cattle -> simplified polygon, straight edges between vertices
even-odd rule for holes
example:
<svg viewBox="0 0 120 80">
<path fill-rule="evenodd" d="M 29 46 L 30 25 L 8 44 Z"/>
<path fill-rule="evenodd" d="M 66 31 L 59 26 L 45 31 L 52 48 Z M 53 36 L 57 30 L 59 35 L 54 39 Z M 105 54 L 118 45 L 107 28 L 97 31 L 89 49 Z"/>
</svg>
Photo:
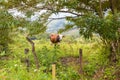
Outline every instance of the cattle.
<svg viewBox="0 0 120 80">
<path fill-rule="evenodd" d="M 51 43 L 56 45 L 56 44 L 60 43 L 64 36 L 65 35 L 60 34 L 56 34 L 52 33 L 51 35 L 50 33 L 50 39 Z"/>
</svg>

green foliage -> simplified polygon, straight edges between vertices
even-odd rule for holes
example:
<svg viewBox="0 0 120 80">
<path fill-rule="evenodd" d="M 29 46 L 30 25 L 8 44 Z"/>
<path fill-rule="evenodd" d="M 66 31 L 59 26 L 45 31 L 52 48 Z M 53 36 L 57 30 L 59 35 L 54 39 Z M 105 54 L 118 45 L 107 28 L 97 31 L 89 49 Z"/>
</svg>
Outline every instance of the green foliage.
<svg viewBox="0 0 120 80">
<path fill-rule="evenodd" d="M 0 10 L 0 38 L 1 36 L 0 43 L 0 52 L 3 51 L 7 51 L 8 47 L 8 44 L 12 42 L 12 38 L 11 40 L 12 37 L 12 34 L 11 34 L 13 30 L 14 27 L 15 29 L 16 20 L 12 17 L 14 16 L 12 16 L 5 10 Z"/>
<path fill-rule="evenodd" d="M 105 17 L 107 18 L 100 18 L 94 15 L 87 15 L 89 16 L 85 16 L 78 18 L 77 18 L 70 20 L 74 22 L 74 25 L 78 26 L 80 29 L 80 34 L 84 35 L 84 37 L 89 38 L 91 38 L 93 34 L 93 33 L 97 34 L 101 37 L 106 40 L 113 40 L 117 39 L 118 35 L 117 37 L 117 34 L 116 34 L 120 25 L 120 20 L 115 18 L 117 16 L 112 16 L 111 18 Z"/>
<path fill-rule="evenodd" d="M 77 41 L 72 39 L 74 38 L 68 39 L 71 41 L 66 40 L 60 47 L 53 48 L 48 45 L 49 43 L 43 41 L 47 40 L 35 41 L 37 47 L 36 50 L 41 65 L 40 70 L 36 71 L 34 61 L 33 55 L 30 53 L 29 55 L 31 64 L 30 68 L 30 72 L 27 72 L 25 63 L 22 63 L 21 60 L 25 56 L 23 50 L 24 52 L 24 48 L 29 47 L 27 44 L 26 40 L 20 40 L 25 38 L 21 37 L 20 37 L 16 39 L 16 36 L 13 37 L 17 41 L 10 45 L 10 50 L 11 50 L 9 58 L 5 54 L 4 49 L 8 48 L 8 44 L 13 41 L 11 41 L 11 35 L 14 27 L 22 27 L 26 28 L 29 35 L 34 35 L 45 31 L 46 28 L 44 23 L 46 23 L 49 17 L 53 13 L 57 14 L 57 13 L 61 12 L 74 14 L 75 16 L 74 18 L 67 16 L 66 19 L 71 23 L 67 25 L 65 29 L 60 31 L 60 32 L 65 31 L 72 28 L 76 26 L 81 29 L 80 30 L 80 34 L 84 35 L 84 37 L 88 38 L 92 37 L 94 33 L 96 34 L 104 40 L 108 42 L 108 43 L 119 39 L 119 34 L 117 31 L 119 27 L 120 29 L 120 21 L 118 12 L 120 11 L 119 6 L 119 0 L 103 0 L 105 1 L 99 0 L 68 0 L 69 1 L 63 0 L 12 0 L 1 0 L 0 3 L 0 19 L 1 17 L 0 24 L 0 38 L 1 36 L 0 43 L 0 60 L 0 79 L 17 80 L 19 79 L 24 80 L 33 80 L 31 79 L 40 80 L 51 80 L 51 65 L 52 63 L 56 63 L 57 67 L 57 79 L 64 80 L 71 80 L 75 79 L 77 80 L 81 79 L 81 75 L 78 74 L 77 70 L 73 70 L 73 65 L 66 65 L 66 66 L 59 61 L 61 57 L 71 56 L 78 57 L 79 53 L 78 52 L 79 48 L 83 48 L 83 56 L 85 64 L 83 65 L 84 67 L 84 73 L 83 77 L 86 77 L 82 80 L 92 79 L 98 69 L 105 66 L 104 72 L 104 76 L 101 76 L 101 79 L 107 79 L 111 80 L 117 78 L 115 77 L 117 76 L 112 73 L 119 74 L 119 72 L 115 71 L 120 69 L 118 68 L 109 66 L 108 62 L 109 48 L 105 48 L 105 51 L 103 46 L 99 51 L 98 47 L 102 45 L 97 43 L 93 43 L 89 41 L 83 42 L 85 41 Z M 7 10 L 12 8 L 15 8 L 25 13 L 27 17 L 30 17 L 34 12 L 42 10 L 47 10 L 45 11 L 47 12 L 40 16 L 39 20 L 37 21 L 29 22 L 31 21 L 26 21 L 26 19 L 16 18 L 20 21 L 13 20 L 15 19 L 7 12 Z M 107 17 L 103 15 L 102 17 L 101 14 L 109 8 L 111 9 L 112 14 L 108 13 L 109 15 Z M 46 44 L 40 44 L 40 42 L 43 42 Z M 4 11 L 1 9 L 6 9 L 6 11 Z M 111 4 L 110 1 L 114 1 Z M 62 10 L 66 8 L 66 11 Z M 36 5 L 40 4 L 39 7 Z M 101 7 L 100 3 L 102 3 Z M 75 65 L 75 69 L 77 68 Z M 119 61 L 118 64 L 119 66 Z"/>
<path fill-rule="evenodd" d="M 102 44 L 97 43 L 97 40 L 98 38 L 92 41 L 93 40 L 86 40 L 82 38 L 80 38 L 76 41 L 75 42 L 69 38 L 65 37 L 65 39 L 61 42 L 60 46 L 53 47 L 55 46 L 53 45 L 49 45 L 51 44 L 47 41 L 43 39 L 39 41 L 40 40 L 34 40 L 36 49 L 36 52 L 39 60 L 40 66 L 39 70 L 36 70 L 33 54 L 32 55 L 30 47 L 31 48 L 29 44 L 25 39 L 25 37 L 19 35 L 15 37 L 14 38 L 14 44 L 11 44 L 10 46 L 10 50 L 13 52 L 8 56 L 6 56 L 0 57 L 0 79 L 5 79 L 3 78 L 10 80 L 15 80 L 19 79 L 26 80 L 33 80 L 31 79 L 40 80 L 51 80 L 52 78 L 51 69 L 52 71 L 52 63 L 56 63 L 56 78 L 59 80 L 77 80 L 81 79 L 86 80 L 92 80 L 93 78 L 93 77 L 99 68 L 104 67 L 104 72 L 100 79 L 98 77 L 98 80 L 102 79 L 103 80 L 107 78 L 108 79 L 113 80 L 111 79 L 116 79 L 116 75 L 112 74 L 115 73 L 115 74 L 119 73 L 116 71 L 119 71 L 119 62 L 117 67 L 111 66 L 109 67 L 108 55 L 108 51 L 103 51 L 106 50 L 103 46 L 102 48 Z M 83 50 L 83 71 L 84 73 L 85 74 L 81 75 L 78 73 L 79 69 L 79 65 L 77 64 L 79 63 L 75 64 L 79 56 L 79 48 L 82 48 Z M 29 55 L 30 64 L 29 71 L 28 73 L 26 69 L 26 65 L 24 62 L 20 62 L 25 58 L 24 50 L 25 48 L 29 48 L 30 50 L 28 57 Z M 61 58 L 65 58 L 70 57 L 70 56 L 77 59 L 72 61 L 73 60 L 69 59 L 73 62 L 68 62 L 70 61 L 66 59 L 67 60 L 63 63 L 61 60 Z M 66 40 L 71 40 L 70 42 L 66 42 Z M 4 55 L 4 53 L 1 54 Z M 110 72 L 114 72 L 112 73 Z M 81 41 L 82 40 L 84 41 Z M 43 43 L 45 44 L 42 44 Z M 66 62 L 68 63 L 65 63 Z M 111 69 L 113 70 L 110 70 Z M 112 77 L 113 76 L 115 77 Z"/>
<path fill-rule="evenodd" d="M 39 52 L 38 50 L 39 56 L 39 61 L 41 61 L 41 65 L 48 67 L 53 63 L 57 63 L 57 61 L 61 53 L 59 48 L 56 46 L 56 48 L 52 49 L 48 49 L 47 46 L 43 46 L 43 47 Z M 47 63 L 47 64 L 46 65 L 46 63 Z"/>
<path fill-rule="evenodd" d="M 29 17 L 37 11 L 42 10 L 46 10 L 46 13 L 42 15 L 41 14 L 39 19 L 40 23 L 38 22 L 33 22 L 32 24 L 30 23 L 27 28 L 29 29 L 30 35 L 33 34 L 37 34 L 38 32 L 45 31 L 46 28 L 42 29 L 44 28 L 41 27 L 45 26 L 42 24 L 47 23 L 48 18 L 52 15 L 51 14 L 55 13 L 56 14 L 60 12 L 69 13 L 70 13 L 76 16 L 74 17 L 68 16 L 65 18 L 69 21 L 73 22 L 74 24 L 67 25 L 65 29 L 64 30 L 60 30 L 60 32 L 65 31 L 76 26 L 80 28 L 80 34 L 82 34 L 86 37 L 88 38 L 92 37 L 93 32 L 94 33 L 99 34 L 99 36 L 108 41 L 112 39 L 116 39 L 116 31 L 118 28 L 120 23 L 118 19 L 116 21 L 116 19 L 118 16 L 115 18 L 115 16 L 119 11 L 119 6 L 117 4 L 120 2 L 118 1 L 113 1 L 111 4 L 111 0 L 105 1 L 97 0 L 79 0 L 81 1 L 76 0 L 72 1 L 68 0 L 69 1 L 59 0 L 44 0 L 46 1 L 40 0 L 34 0 L 26 1 L 28 0 L 13 1 L 9 0 L 11 1 L 1 1 L 2 5 L 3 6 L 8 9 L 11 8 L 10 6 L 13 5 L 12 7 L 14 7 L 21 11 L 23 11 Z M 101 16 L 101 13 L 102 15 L 104 11 L 108 11 L 106 10 L 110 8 L 112 10 L 108 12 L 112 12 L 112 16 L 112 18 L 108 18 L 104 16 L 106 15 Z M 66 8 L 67 9 L 66 11 L 62 10 L 62 9 Z M 116 14 L 113 14 L 114 13 L 115 13 L 115 9 L 117 13 Z M 32 9 L 30 12 L 30 8 Z M 22 7 L 19 6 L 23 5 L 22 6 Z M 88 15 L 91 14 L 93 15 Z M 101 6 L 100 4 L 101 2 Z M 102 20 L 101 18 L 102 16 Z M 40 5 L 41 4 L 43 5 Z M 40 30 L 42 31 L 39 31 Z"/>
<path fill-rule="evenodd" d="M 106 68 L 104 74 L 104 79 L 114 80 L 115 79 L 115 75 L 113 74 L 115 70 L 113 66 L 109 66 L 111 67 Z"/>
<path fill-rule="evenodd" d="M 45 26 L 41 23 L 40 23 L 37 21 L 32 21 L 34 22 L 30 22 L 27 24 L 26 22 L 26 26 L 24 27 L 26 27 L 28 32 L 29 32 L 29 35 L 33 35 L 41 33 L 45 31 L 46 30 L 46 26 Z"/>
<path fill-rule="evenodd" d="M 107 66 L 109 62 L 109 61 L 107 57 L 108 57 L 107 53 L 109 52 L 106 52 L 106 50 L 104 50 L 103 46 L 102 48 L 98 47 L 100 48 L 97 48 L 96 52 L 94 52 L 88 57 L 87 55 L 88 59 L 85 65 L 84 66 L 85 75 L 89 76 L 87 77 L 92 77 L 96 72 L 97 74 L 97 70 L 98 70 L 102 67 L 104 66 L 102 65 Z M 107 51 L 108 51 L 109 50 L 107 50 Z"/>
<path fill-rule="evenodd" d="M 65 80 L 79 80 L 81 78 L 78 72 L 77 72 L 71 67 L 66 68 L 64 67 L 60 67 L 58 71 L 57 69 L 58 72 L 57 75 L 58 73 L 57 77 L 58 79 Z"/>
</svg>

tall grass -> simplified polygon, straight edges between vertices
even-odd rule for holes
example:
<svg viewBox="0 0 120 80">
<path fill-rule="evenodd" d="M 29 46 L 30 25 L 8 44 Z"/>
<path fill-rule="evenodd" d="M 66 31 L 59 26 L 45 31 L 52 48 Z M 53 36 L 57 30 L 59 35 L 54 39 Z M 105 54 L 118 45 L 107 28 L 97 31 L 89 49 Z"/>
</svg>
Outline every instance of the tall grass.
<svg viewBox="0 0 120 80">
<path fill-rule="evenodd" d="M 93 78 L 93 76 L 98 69 L 102 66 L 107 64 L 108 62 L 108 61 L 105 54 L 104 56 L 104 50 L 101 44 L 98 43 L 98 41 L 100 42 L 98 38 L 96 38 L 93 40 L 86 40 L 82 38 L 78 38 L 74 40 L 69 40 L 71 39 L 66 37 L 62 42 L 61 42 L 59 46 L 54 47 L 54 45 L 51 45 L 49 41 L 50 40 L 43 40 L 45 39 L 39 40 L 34 40 L 35 44 L 36 52 L 39 60 L 40 68 L 39 70 L 36 69 L 34 61 L 33 55 L 31 52 L 31 45 L 27 42 L 23 36 L 18 36 L 14 38 L 15 40 L 13 44 L 9 45 L 10 50 L 10 54 L 7 56 L 2 55 L 2 58 L 5 57 L 5 59 L 1 59 L 0 62 L 0 80 L 52 80 L 51 67 L 51 66 L 54 62 L 56 65 L 56 76 L 57 80 L 89 80 Z M 77 64 L 70 64 L 72 63 L 66 65 L 61 62 L 61 58 L 65 58 L 70 57 L 78 58 L 79 56 L 79 51 L 80 47 L 83 51 L 83 67 L 84 75 L 80 75 L 78 71 L 79 67 L 79 65 Z M 24 61 L 25 56 L 24 51 L 25 48 L 29 48 L 30 50 L 28 57 L 29 56 L 30 63 L 29 72 L 27 72 L 26 67 L 26 65 Z M 105 74 L 109 75 L 106 73 L 105 73 Z M 108 71 L 107 69 L 106 71 Z"/>
</svg>

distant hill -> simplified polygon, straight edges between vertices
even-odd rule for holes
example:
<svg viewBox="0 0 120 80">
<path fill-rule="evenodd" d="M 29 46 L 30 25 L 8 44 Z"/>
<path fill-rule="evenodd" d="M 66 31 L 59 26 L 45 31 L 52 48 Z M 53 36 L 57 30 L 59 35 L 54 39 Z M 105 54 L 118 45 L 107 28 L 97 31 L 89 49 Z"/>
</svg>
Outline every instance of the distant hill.
<svg viewBox="0 0 120 80">
<path fill-rule="evenodd" d="M 80 36 L 79 31 L 79 29 L 78 28 L 75 28 L 71 29 L 67 31 L 62 33 L 63 34 L 69 36 L 73 36 L 77 37 Z"/>
<path fill-rule="evenodd" d="M 67 20 L 63 19 L 61 20 L 54 20 L 48 24 L 46 32 L 49 33 L 57 33 L 58 30 L 62 28 L 64 28 L 65 24 L 65 21 Z"/>
<path fill-rule="evenodd" d="M 60 19 L 62 20 L 54 20 L 50 23 L 49 24 L 46 31 L 48 33 L 57 33 L 58 30 L 62 28 L 64 28 L 66 21 L 65 19 Z M 75 28 L 71 29 L 67 31 L 62 33 L 63 34 L 69 36 L 73 36 L 71 35 L 78 36 L 79 36 L 79 29 L 78 28 Z"/>
</svg>

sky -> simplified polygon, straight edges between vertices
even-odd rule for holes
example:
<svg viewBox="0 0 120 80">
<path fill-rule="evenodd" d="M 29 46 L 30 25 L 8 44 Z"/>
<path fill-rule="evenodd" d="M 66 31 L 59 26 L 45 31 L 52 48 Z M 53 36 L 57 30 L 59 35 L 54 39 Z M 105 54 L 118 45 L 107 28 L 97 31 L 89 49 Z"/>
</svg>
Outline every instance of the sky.
<svg viewBox="0 0 120 80">
<path fill-rule="evenodd" d="M 54 20 L 49 23 L 51 24 L 48 24 L 47 29 L 46 31 L 51 33 L 52 32 L 57 33 L 58 30 L 62 28 L 64 28 L 65 24 L 67 23 L 66 19 L 57 19 L 59 20 Z M 57 14 L 53 14 L 49 17 L 52 18 L 60 18 L 68 16 L 75 16 L 69 13 L 59 13 L 56 15 Z"/>
<path fill-rule="evenodd" d="M 57 33 L 58 30 L 65 27 L 63 26 L 68 22 L 64 19 L 59 19 L 57 20 L 53 20 L 47 25 L 47 29 L 46 32 L 51 33 Z M 34 21 L 37 20 L 40 15 L 45 13 L 46 11 L 47 10 L 43 10 L 39 12 L 35 12 L 34 15 L 33 15 L 29 18 L 28 19 L 25 15 L 25 13 L 21 12 L 14 8 L 13 9 L 9 9 L 8 12 L 12 14 L 14 17 L 18 17 L 25 18 L 30 21 Z M 69 16 L 75 16 L 73 14 L 67 13 L 63 13 L 61 12 L 57 14 L 53 14 L 48 18 L 59 18 Z"/>
</svg>

